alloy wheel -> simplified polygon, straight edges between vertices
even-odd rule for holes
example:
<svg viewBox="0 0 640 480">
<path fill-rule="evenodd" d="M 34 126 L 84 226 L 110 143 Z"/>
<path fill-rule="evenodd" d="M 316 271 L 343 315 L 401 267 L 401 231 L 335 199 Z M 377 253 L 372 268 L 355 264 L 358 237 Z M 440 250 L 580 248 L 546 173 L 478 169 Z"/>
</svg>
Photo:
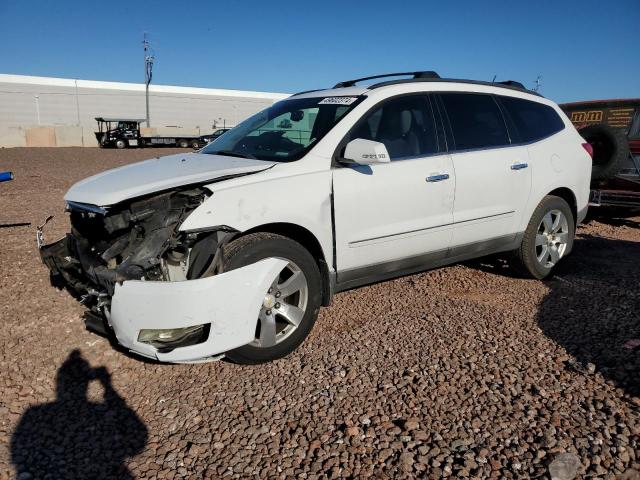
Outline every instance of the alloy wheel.
<svg viewBox="0 0 640 480">
<path fill-rule="evenodd" d="M 569 224 L 567 218 L 560 210 L 554 209 L 546 213 L 539 224 L 536 236 L 535 247 L 535 253 L 539 264 L 546 268 L 550 268 L 557 264 L 566 252 L 569 239 Z"/>
<path fill-rule="evenodd" d="M 308 302 L 309 290 L 306 278 L 301 269 L 294 263 L 290 261 L 277 276 L 265 296 L 259 315 L 255 338 L 250 344 L 262 348 L 272 347 L 280 343 L 290 336 L 299 326 L 304 316 Z"/>
</svg>

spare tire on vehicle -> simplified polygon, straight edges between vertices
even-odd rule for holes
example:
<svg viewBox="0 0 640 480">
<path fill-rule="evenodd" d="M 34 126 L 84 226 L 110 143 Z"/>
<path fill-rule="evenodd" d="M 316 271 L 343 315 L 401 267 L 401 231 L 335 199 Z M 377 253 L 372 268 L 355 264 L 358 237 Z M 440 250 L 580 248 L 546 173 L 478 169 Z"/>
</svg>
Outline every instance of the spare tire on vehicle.
<svg viewBox="0 0 640 480">
<path fill-rule="evenodd" d="M 620 129 L 615 129 L 607 125 L 601 124 L 584 127 L 579 132 L 581 135 L 593 148 L 593 157 L 592 180 L 604 180 L 615 176 L 620 170 L 623 164 L 629 158 L 629 150 L 628 141 L 624 132 Z"/>
</svg>

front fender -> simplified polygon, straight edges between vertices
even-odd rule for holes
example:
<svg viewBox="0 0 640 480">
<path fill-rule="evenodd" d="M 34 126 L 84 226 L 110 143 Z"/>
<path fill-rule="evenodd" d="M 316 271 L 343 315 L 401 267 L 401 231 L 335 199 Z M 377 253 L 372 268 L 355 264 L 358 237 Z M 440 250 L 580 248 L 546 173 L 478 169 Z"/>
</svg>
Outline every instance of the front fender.
<svg viewBox="0 0 640 480">
<path fill-rule="evenodd" d="M 225 226 L 241 232 L 251 230 L 261 226 L 277 223 L 288 223 L 303 227 L 314 235 L 322 248 L 325 259 L 332 259 L 331 178 L 331 171 L 320 171 L 273 178 L 264 178 L 250 183 L 226 185 L 223 183 L 206 186 L 214 192 L 207 200 L 190 214 L 180 227 L 180 231 L 202 231 L 218 226 Z"/>
</svg>

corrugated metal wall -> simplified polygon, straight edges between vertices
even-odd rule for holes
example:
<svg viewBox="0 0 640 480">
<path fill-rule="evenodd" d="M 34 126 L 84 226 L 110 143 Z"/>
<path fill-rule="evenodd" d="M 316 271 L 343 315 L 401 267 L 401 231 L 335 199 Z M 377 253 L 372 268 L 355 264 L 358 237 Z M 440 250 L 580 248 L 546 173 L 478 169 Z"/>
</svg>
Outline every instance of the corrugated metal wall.
<svg viewBox="0 0 640 480">
<path fill-rule="evenodd" d="M 145 118 L 145 97 L 143 84 L 132 84 L 7 75 L 0 75 L 0 146 L 13 146 L 15 134 L 35 126 L 72 126 L 83 127 L 88 132 L 92 131 L 96 124 L 94 116 L 121 116 L 137 118 Z M 209 133 L 213 126 L 234 125 L 286 96 L 285 94 L 150 85 L 150 112 L 151 126 L 156 128 L 175 127 L 191 131 L 198 129 L 203 133 Z"/>
</svg>

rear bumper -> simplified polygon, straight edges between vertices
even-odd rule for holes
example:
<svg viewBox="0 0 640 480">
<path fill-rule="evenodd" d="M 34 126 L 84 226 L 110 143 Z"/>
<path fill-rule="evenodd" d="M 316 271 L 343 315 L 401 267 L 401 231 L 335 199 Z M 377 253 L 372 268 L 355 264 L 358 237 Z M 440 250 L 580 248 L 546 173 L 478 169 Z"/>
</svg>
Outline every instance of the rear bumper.
<svg viewBox="0 0 640 480">
<path fill-rule="evenodd" d="M 42 246 L 40 252 L 43 263 L 49 268 L 57 285 L 66 287 L 95 312 L 103 314 L 118 343 L 130 351 L 143 356 L 165 362 L 196 362 L 209 360 L 252 341 L 255 335 L 259 312 L 265 296 L 272 282 L 286 265 L 286 261 L 276 258 L 268 258 L 241 268 L 206 278 L 174 282 L 133 280 L 116 281 L 111 295 L 95 280 L 102 280 L 90 272 L 85 271 L 77 259 L 73 236 L 68 235 L 57 242 Z M 204 324 L 206 335 L 193 345 L 168 344 L 161 349 L 138 340 L 141 330 L 156 330 L 186 328 Z"/>
</svg>

